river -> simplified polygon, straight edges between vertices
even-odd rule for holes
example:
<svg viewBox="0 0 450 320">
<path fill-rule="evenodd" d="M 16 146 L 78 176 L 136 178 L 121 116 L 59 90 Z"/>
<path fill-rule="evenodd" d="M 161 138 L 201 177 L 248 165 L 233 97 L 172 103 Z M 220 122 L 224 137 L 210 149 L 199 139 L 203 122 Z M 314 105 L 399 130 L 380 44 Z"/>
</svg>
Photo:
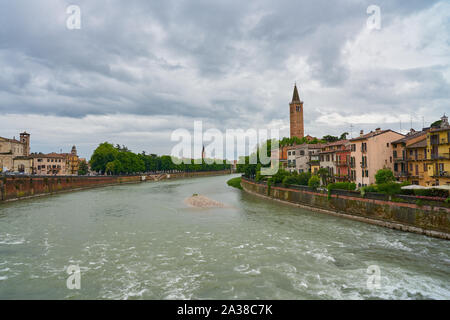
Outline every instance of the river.
<svg viewBox="0 0 450 320">
<path fill-rule="evenodd" d="M 344 219 L 262 199 L 225 185 L 230 176 L 211 177 L 114 186 L 38 198 L 12 203 L 0 204 L 0 299 L 380 299 L 450 299 L 450 247 L 448 241 L 389 229 Z M 228 208 L 201 209 L 188 207 L 183 200 L 195 193 L 203 195 L 226 204 Z M 80 266 L 80 290 L 69 290 L 66 285 L 68 265 Z M 369 265 L 380 270 L 379 287 L 367 287 Z"/>
</svg>

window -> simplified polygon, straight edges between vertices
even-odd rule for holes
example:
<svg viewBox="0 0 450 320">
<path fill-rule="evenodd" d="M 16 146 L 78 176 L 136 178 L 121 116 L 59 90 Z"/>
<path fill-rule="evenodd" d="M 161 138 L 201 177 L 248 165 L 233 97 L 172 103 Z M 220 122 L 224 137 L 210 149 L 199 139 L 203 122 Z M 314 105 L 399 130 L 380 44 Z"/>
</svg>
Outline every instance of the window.
<svg viewBox="0 0 450 320">
<path fill-rule="evenodd" d="M 427 164 L 423 164 L 423 171 L 425 172 L 429 171 L 427 169 Z"/>
<path fill-rule="evenodd" d="M 356 144 L 352 144 L 351 146 L 351 150 L 352 152 L 356 151 Z"/>
<path fill-rule="evenodd" d="M 368 174 L 368 170 L 365 171 L 366 177 L 370 176 Z"/>
<path fill-rule="evenodd" d="M 390 163 L 394 162 L 393 161 L 392 155 L 390 158 Z"/>
<path fill-rule="evenodd" d="M 389 147 L 389 143 L 388 142 L 386 146 Z"/>
</svg>

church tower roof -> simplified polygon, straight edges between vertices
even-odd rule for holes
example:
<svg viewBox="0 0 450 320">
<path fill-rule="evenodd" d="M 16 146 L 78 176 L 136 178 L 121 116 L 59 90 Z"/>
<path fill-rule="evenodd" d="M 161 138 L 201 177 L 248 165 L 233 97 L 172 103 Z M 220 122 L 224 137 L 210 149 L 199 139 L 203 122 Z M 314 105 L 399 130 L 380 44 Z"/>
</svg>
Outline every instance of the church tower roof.
<svg viewBox="0 0 450 320">
<path fill-rule="evenodd" d="M 292 102 L 300 102 L 300 100 L 296 84 L 295 83 L 294 89 Z"/>
</svg>

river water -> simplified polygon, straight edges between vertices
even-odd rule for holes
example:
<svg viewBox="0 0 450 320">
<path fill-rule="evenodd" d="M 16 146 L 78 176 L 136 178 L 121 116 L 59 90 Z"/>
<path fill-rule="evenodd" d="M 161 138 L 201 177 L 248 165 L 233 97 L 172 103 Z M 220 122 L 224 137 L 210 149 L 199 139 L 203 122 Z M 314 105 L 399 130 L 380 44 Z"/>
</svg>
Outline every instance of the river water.
<svg viewBox="0 0 450 320">
<path fill-rule="evenodd" d="M 378 299 L 450 299 L 450 247 L 448 241 L 397 231 L 314 212 L 262 199 L 227 186 L 226 182 L 231 176 L 212 177 L 115 186 L 39 198 L 0 205 L 0 299 Z M 187 207 L 183 199 L 197 193 L 227 204 L 229 208 L 200 209 Z M 66 271 L 69 265 L 79 265 L 81 290 L 69 290 L 65 282 L 69 276 Z M 369 265 L 380 270 L 379 288 L 367 285 Z"/>
</svg>

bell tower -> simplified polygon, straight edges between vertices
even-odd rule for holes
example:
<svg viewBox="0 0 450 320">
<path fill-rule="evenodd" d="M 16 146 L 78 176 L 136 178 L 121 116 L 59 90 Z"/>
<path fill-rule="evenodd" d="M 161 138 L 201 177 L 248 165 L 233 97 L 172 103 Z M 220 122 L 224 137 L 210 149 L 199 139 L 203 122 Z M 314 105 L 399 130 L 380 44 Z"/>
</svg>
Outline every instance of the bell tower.
<svg viewBox="0 0 450 320">
<path fill-rule="evenodd" d="M 295 83 L 293 96 L 292 101 L 289 106 L 290 106 L 290 138 L 294 137 L 303 138 L 304 136 L 304 130 L 303 107 L 303 102 L 300 100 L 296 84 Z"/>
<path fill-rule="evenodd" d="M 23 154 L 25 156 L 29 156 L 30 152 L 30 133 L 29 135 L 26 131 L 22 133 L 20 133 L 20 142 L 24 145 Z"/>
</svg>

